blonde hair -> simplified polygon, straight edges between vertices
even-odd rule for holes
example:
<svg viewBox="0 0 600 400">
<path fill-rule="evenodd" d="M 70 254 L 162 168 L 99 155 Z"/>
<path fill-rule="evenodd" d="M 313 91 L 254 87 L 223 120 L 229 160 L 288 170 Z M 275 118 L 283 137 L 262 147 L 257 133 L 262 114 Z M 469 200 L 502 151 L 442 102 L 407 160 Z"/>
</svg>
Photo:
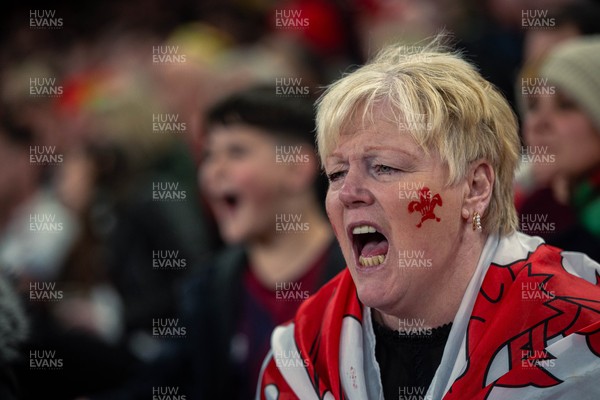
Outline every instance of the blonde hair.
<svg viewBox="0 0 600 400">
<path fill-rule="evenodd" d="M 426 154 L 431 150 L 436 151 L 449 168 L 448 186 L 454 184 L 464 177 L 471 162 L 484 158 L 491 164 L 496 176 L 490 203 L 482 217 L 485 232 L 507 235 L 517 229 L 518 221 L 513 199 L 513 179 L 518 164 L 520 143 L 517 131 L 516 117 L 505 99 L 493 85 L 484 79 L 471 64 L 462 59 L 460 54 L 451 52 L 442 44 L 443 36 L 441 35 L 425 46 L 391 46 L 384 49 L 370 62 L 329 86 L 317 103 L 317 144 L 322 163 L 334 149 L 341 135 L 353 130 L 347 128 L 358 122 L 372 122 L 374 110 L 382 117 L 398 124 L 399 128 L 409 126 L 409 132 Z M 419 123 L 414 123 L 415 116 L 419 116 Z"/>
</svg>

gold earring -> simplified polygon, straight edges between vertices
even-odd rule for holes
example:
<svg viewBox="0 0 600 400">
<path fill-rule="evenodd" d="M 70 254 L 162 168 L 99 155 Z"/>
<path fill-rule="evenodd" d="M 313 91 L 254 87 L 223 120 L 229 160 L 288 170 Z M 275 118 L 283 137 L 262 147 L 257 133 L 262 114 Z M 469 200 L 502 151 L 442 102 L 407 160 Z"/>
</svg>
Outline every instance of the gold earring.
<svg viewBox="0 0 600 400">
<path fill-rule="evenodd" d="M 482 231 L 481 218 L 480 214 L 476 211 L 473 213 L 472 222 L 472 226 L 474 231 L 480 232 Z"/>
</svg>

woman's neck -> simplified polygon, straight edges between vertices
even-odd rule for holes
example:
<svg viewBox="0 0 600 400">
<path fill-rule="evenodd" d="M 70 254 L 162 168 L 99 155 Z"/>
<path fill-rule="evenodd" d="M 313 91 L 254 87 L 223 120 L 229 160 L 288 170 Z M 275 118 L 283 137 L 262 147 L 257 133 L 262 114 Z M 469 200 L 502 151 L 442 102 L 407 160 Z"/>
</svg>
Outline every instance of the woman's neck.
<svg viewBox="0 0 600 400">
<path fill-rule="evenodd" d="M 469 283 L 475 272 L 488 236 L 479 234 L 475 232 L 469 232 L 468 237 L 463 243 L 468 243 L 456 252 L 452 261 L 437 271 L 434 279 L 418 293 L 410 293 L 410 300 L 404 301 L 400 307 L 390 312 L 383 312 L 379 310 L 373 310 L 377 321 L 394 330 L 417 327 L 410 325 L 422 324 L 422 327 L 433 328 L 438 327 L 453 321 L 457 313 Z"/>
</svg>

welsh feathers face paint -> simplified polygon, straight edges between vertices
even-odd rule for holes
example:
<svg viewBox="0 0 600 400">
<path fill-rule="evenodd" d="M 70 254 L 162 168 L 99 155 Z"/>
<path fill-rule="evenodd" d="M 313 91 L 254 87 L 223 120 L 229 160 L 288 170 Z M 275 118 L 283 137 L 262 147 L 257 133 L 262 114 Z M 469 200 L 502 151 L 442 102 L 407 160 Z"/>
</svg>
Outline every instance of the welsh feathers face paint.
<svg viewBox="0 0 600 400">
<path fill-rule="evenodd" d="M 420 222 L 416 225 L 419 229 L 425 220 L 431 219 L 439 222 L 440 218 L 436 216 L 434 211 L 436 206 L 442 206 L 443 204 L 441 196 L 438 194 L 433 195 L 428 187 L 423 187 L 419 192 L 419 201 L 413 201 L 408 204 L 408 210 L 410 214 L 416 211 L 421 212 L 421 218 Z"/>
</svg>

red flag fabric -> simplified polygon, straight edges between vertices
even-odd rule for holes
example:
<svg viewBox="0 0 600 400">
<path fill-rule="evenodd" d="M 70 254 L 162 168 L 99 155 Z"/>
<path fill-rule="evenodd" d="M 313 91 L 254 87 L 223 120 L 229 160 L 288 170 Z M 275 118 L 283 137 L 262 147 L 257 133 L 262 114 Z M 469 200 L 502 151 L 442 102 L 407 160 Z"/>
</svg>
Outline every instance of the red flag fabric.
<svg viewBox="0 0 600 400">
<path fill-rule="evenodd" d="M 412 397 L 425 400 L 484 399 L 600 399 L 600 300 L 600 265 L 581 253 L 567 252 L 545 244 L 541 239 L 516 233 L 506 238 L 490 237 L 454 321 L 441 363 L 427 392 Z M 370 321 L 371 310 L 360 303 L 350 274 L 347 268 L 302 305 L 293 321 L 275 329 L 272 338 L 272 348 L 264 363 L 257 389 L 257 399 L 383 399 L 378 369 L 374 354 L 374 337 Z"/>
</svg>

